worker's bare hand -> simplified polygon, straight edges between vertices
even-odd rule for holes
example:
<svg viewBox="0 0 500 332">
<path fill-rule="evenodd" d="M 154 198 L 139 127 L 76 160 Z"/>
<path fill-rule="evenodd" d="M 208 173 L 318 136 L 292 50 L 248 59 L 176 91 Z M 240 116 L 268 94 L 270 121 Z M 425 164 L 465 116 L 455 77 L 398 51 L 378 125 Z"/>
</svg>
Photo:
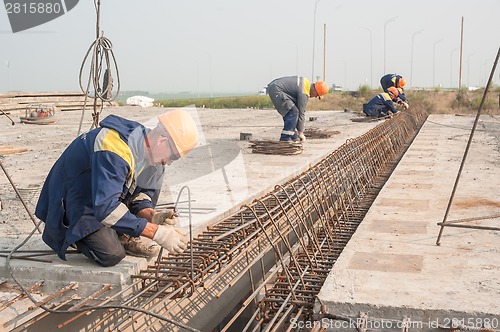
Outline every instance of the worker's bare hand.
<svg viewBox="0 0 500 332">
<path fill-rule="evenodd" d="M 151 223 L 155 224 L 160 225 L 175 225 L 177 222 L 177 214 L 175 210 L 169 209 L 169 210 L 162 212 L 157 212 L 153 215 Z"/>
<path fill-rule="evenodd" d="M 187 236 L 180 231 L 175 227 L 171 225 L 159 225 L 157 230 L 153 238 L 153 240 L 170 253 L 182 253 L 187 248 L 188 240 Z"/>
</svg>

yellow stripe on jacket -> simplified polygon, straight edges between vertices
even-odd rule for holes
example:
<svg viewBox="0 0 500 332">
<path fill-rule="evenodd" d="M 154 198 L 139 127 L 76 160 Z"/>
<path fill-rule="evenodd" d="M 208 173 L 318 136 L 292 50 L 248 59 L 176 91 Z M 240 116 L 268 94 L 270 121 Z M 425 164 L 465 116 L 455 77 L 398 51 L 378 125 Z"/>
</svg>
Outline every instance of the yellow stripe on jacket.
<svg viewBox="0 0 500 332">
<path fill-rule="evenodd" d="M 303 93 L 307 95 L 309 98 L 310 96 L 310 90 L 311 84 L 309 80 L 305 78 L 303 78 Z"/>
<path fill-rule="evenodd" d="M 114 130 L 107 128 L 103 128 L 99 133 L 95 140 L 94 151 L 107 151 L 112 152 L 116 154 L 126 161 L 130 168 L 130 172 L 129 175 L 134 173 L 135 163 L 134 158 L 131 151 L 129 147 L 120 137 L 118 132 Z"/>
</svg>

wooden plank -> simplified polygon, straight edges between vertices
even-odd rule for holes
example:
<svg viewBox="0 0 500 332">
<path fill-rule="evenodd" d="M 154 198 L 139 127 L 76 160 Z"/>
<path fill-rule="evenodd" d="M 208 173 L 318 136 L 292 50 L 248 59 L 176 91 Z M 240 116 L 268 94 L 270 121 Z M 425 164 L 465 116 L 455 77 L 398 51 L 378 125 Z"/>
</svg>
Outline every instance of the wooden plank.
<svg viewBox="0 0 500 332">
<path fill-rule="evenodd" d="M 21 97 L 40 96 L 74 96 L 83 95 L 83 93 L 81 92 L 12 92 L 10 93 L 0 94 L 0 98 L 7 97 Z"/>
<path fill-rule="evenodd" d="M 27 97 L 12 98 L 8 98 L 0 99 L 0 103 L 7 103 L 30 104 L 52 103 L 56 103 L 70 101 L 80 101 L 84 100 L 85 96 L 81 95 L 82 96 L 47 96 L 43 97 L 39 96 Z"/>
<path fill-rule="evenodd" d="M 0 146 L 0 155 L 14 154 L 15 153 L 26 152 L 27 150 L 27 148 L 10 148 L 8 145 L 7 148 L 3 148 L 6 146 Z"/>
<path fill-rule="evenodd" d="M 4 110 L 4 111 L 8 110 L 25 109 L 26 107 L 25 105 L 15 104 L 16 103 L 8 104 L 2 104 L 0 101 L 0 109 Z"/>
</svg>

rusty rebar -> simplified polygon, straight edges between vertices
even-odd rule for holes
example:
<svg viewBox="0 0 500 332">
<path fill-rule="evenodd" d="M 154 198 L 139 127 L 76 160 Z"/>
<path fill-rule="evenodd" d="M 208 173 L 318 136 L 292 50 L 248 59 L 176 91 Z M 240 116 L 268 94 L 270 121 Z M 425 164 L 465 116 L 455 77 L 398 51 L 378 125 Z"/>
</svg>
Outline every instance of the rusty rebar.
<svg viewBox="0 0 500 332">
<path fill-rule="evenodd" d="M 409 116 L 399 115 L 380 124 L 361 136 L 349 140 L 314 166 L 284 184 L 278 185 L 269 193 L 236 211 L 190 240 L 188 252 L 159 258 L 153 265 L 133 276 L 134 285 L 113 295 L 118 307 L 122 306 L 144 308 L 157 315 L 169 316 L 166 307 L 171 310 L 194 294 L 196 289 L 209 288 L 218 280 L 220 274 L 230 271 L 238 262 L 245 264 L 216 296 L 221 296 L 224 291 L 233 285 L 254 266 L 260 265 L 260 280 L 251 280 L 251 296 L 243 302 L 245 307 L 253 302 L 258 307 L 251 319 L 257 319 L 254 330 L 265 326 L 270 330 L 274 330 L 274 323 L 282 325 L 288 315 L 310 317 L 314 298 L 343 249 L 362 220 L 383 184 L 395 165 L 395 161 L 412 139 L 427 116 L 426 112 L 415 110 Z M 126 329 L 148 313 L 141 311 L 132 311 L 121 308 L 119 320 L 112 323 L 115 328 Z M 274 265 L 276 269 L 269 278 L 263 259 L 270 252 L 274 252 Z M 99 331 L 99 326 L 112 319 L 112 313 L 107 313 L 95 323 L 94 329 Z M 260 303 L 254 302 L 260 290 L 265 290 L 266 295 Z M 245 330 L 253 328 L 250 320 Z M 106 305 L 106 300 L 93 308 Z M 276 317 L 271 324 L 272 314 Z"/>
</svg>

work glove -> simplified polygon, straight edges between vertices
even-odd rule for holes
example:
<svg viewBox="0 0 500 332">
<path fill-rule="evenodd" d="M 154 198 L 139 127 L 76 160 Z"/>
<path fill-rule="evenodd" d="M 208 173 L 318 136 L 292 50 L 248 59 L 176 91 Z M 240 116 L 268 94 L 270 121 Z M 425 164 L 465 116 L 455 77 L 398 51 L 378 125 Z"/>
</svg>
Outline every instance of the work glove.
<svg viewBox="0 0 500 332">
<path fill-rule="evenodd" d="M 303 142 L 306 141 L 306 138 L 303 132 L 299 132 L 298 135 L 298 136 L 301 142 L 302 140 Z"/>
<path fill-rule="evenodd" d="M 171 225 L 159 225 L 157 231 L 153 237 L 153 241 L 157 243 L 163 248 L 167 250 L 170 254 L 178 253 L 182 253 L 187 247 L 188 240 L 187 236 Z"/>
<path fill-rule="evenodd" d="M 157 212 L 153 215 L 151 223 L 155 224 L 160 225 L 175 225 L 177 221 L 177 214 L 175 210 L 171 209 L 168 210 L 163 212 Z"/>
<path fill-rule="evenodd" d="M 409 106 L 408 102 L 404 102 L 406 101 L 402 102 L 402 104 L 405 110 L 406 110 L 410 107 Z"/>
</svg>

